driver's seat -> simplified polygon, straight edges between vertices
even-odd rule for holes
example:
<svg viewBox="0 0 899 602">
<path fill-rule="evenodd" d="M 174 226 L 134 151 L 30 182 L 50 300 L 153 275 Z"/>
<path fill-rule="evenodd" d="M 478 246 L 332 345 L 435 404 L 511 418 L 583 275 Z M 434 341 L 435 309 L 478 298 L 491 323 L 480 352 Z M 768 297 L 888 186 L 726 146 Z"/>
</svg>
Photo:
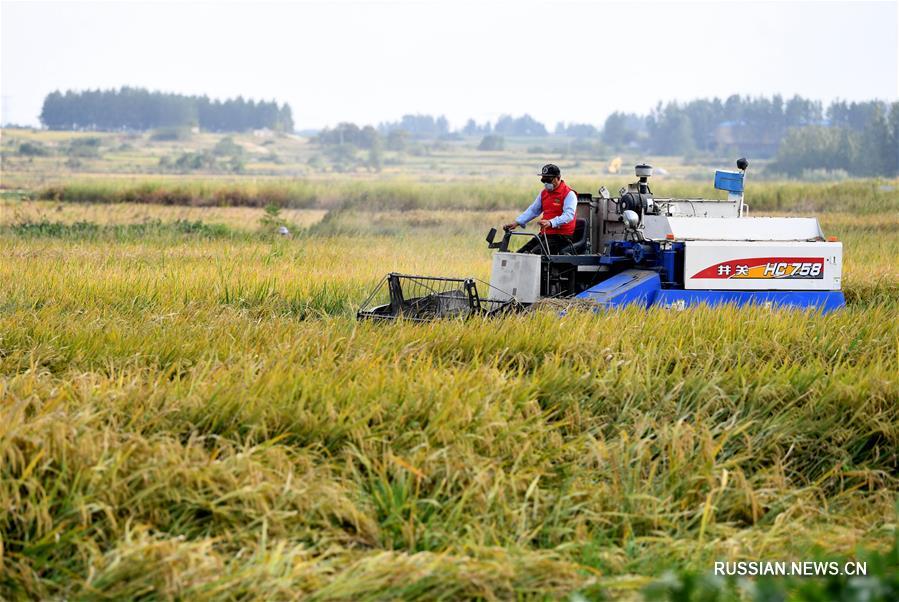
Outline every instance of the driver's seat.
<svg viewBox="0 0 899 602">
<path fill-rule="evenodd" d="M 572 240 L 571 244 L 564 248 L 559 254 L 564 255 L 577 255 L 581 254 L 585 251 L 587 244 L 587 220 L 581 218 L 577 218 L 574 232 L 572 236 Z"/>
</svg>

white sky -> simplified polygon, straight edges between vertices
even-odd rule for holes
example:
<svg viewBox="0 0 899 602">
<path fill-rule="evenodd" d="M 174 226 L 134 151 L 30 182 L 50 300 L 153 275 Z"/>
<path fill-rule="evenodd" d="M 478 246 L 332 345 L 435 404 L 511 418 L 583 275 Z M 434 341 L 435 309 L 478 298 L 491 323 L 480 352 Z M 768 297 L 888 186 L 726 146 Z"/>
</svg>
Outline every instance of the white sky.
<svg viewBox="0 0 899 602">
<path fill-rule="evenodd" d="M 824 100 L 899 99 L 899 2 L 512 2 L 233 2 L 224 3 L 144 2 L 16 2 L 0 1 L 2 123 L 36 124 L 44 96 L 54 90 L 132 86 L 222 98 L 239 95 L 290 102 L 297 129 L 322 127 L 346 120 L 363 124 L 396 119 L 405 113 L 445 114 L 455 128 L 472 116 L 479 121 L 528 112 L 551 128 L 558 121 L 600 123 L 614 110 L 646 112 L 659 101 L 735 94 L 803 96 Z"/>
</svg>

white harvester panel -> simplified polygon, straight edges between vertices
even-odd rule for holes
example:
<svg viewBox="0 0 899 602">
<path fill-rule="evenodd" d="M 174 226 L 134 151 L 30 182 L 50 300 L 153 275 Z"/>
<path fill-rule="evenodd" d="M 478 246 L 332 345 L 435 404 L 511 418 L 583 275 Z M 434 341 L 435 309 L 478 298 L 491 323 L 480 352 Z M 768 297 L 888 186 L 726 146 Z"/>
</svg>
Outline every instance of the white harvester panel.
<svg viewBox="0 0 899 602">
<path fill-rule="evenodd" d="M 534 254 L 499 252 L 494 254 L 491 277 L 489 299 L 501 301 L 513 298 L 523 303 L 535 303 L 540 297 L 541 256 Z"/>
<path fill-rule="evenodd" d="M 654 198 L 654 205 L 659 208 L 663 214 L 679 217 L 722 218 L 735 218 L 740 217 L 740 210 L 741 196 L 727 200 L 707 199 L 674 199 Z"/>
<path fill-rule="evenodd" d="M 766 241 L 799 241 L 823 239 L 823 234 L 816 218 L 767 217 L 722 218 L 678 217 L 646 215 L 643 219 L 645 237 L 652 240 L 665 240 L 668 235 L 673 235 L 676 240 Z"/>
<path fill-rule="evenodd" d="M 735 290 L 841 290 L 842 242 L 756 242 L 734 241 L 686 241 L 685 246 L 684 276 L 686 289 Z"/>
</svg>

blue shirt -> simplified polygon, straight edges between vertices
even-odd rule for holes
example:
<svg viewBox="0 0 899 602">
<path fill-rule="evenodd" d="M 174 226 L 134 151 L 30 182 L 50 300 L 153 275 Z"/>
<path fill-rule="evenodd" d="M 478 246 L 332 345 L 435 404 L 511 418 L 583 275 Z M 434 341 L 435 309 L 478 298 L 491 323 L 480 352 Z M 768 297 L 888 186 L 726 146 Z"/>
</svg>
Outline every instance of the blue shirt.
<svg viewBox="0 0 899 602">
<path fill-rule="evenodd" d="M 557 228 L 572 221 L 575 216 L 577 201 L 576 193 L 572 190 L 565 197 L 563 203 L 563 213 L 559 216 L 550 220 L 551 228 Z M 523 226 L 536 217 L 542 214 L 542 193 L 539 193 L 535 200 L 516 220 L 519 225 Z"/>
</svg>

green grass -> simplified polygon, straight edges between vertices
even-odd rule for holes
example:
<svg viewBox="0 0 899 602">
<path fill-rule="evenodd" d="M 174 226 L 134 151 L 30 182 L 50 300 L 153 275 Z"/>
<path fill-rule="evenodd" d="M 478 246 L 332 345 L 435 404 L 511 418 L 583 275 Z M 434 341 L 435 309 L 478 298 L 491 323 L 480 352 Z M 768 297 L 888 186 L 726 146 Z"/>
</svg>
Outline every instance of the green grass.
<svg viewBox="0 0 899 602">
<path fill-rule="evenodd" d="M 363 213 L 338 209 L 291 241 L 246 232 L 212 235 L 176 224 L 8 225 L 0 231 L 0 597 L 78 599 L 409 599 L 614 597 L 701 590 L 714 560 L 843 558 L 885 551 L 895 544 L 899 449 L 899 224 L 895 215 L 826 214 L 823 227 L 844 241 L 846 309 L 826 316 L 792 311 L 722 308 L 675 312 L 539 313 L 500 320 L 414 324 L 357 323 L 352 314 L 373 283 L 388 270 L 486 277 L 490 261 L 480 233 L 498 214 Z M 814 585 L 781 581 L 759 587 L 853 588 L 844 581 Z M 883 584 L 896 574 L 893 556 L 881 557 Z"/>
<path fill-rule="evenodd" d="M 99 225 L 93 222 L 81 221 L 68 224 L 43 220 L 36 222 L 26 222 L 8 226 L 4 229 L 11 235 L 23 237 L 40 237 L 86 239 L 106 238 L 121 239 L 131 239 L 154 235 L 177 235 L 182 234 L 206 237 L 232 237 L 236 234 L 226 226 L 207 224 L 201 221 L 192 221 L 178 220 L 168 223 L 157 220 L 134 224 Z"/>
</svg>

